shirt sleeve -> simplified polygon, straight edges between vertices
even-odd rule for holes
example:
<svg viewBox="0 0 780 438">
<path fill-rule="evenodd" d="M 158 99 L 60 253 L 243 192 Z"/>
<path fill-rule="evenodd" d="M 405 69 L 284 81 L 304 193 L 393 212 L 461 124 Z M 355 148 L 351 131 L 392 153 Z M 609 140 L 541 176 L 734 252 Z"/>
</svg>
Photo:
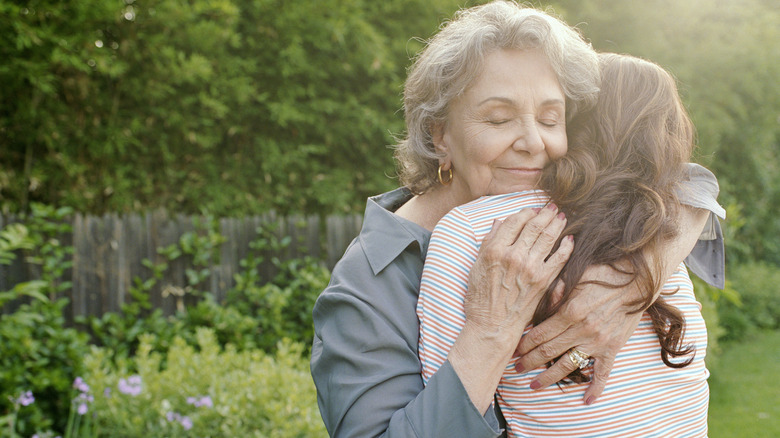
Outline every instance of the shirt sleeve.
<svg viewBox="0 0 780 438">
<path fill-rule="evenodd" d="M 469 273 L 476 260 L 478 248 L 473 229 L 466 218 L 456 209 L 441 219 L 434 230 L 431 238 L 421 281 L 420 294 L 417 306 L 417 316 L 420 322 L 420 332 L 418 348 L 419 357 L 422 367 L 423 380 L 427 383 L 428 379 L 442 366 L 465 323 L 464 299 L 468 288 Z"/>
<path fill-rule="evenodd" d="M 491 409 L 483 416 L 471 402 L 461 382 L 449 364 L 445 363 L 429 381 L 428 386 L 423 386 L 417 354 L 418 325 L 415 310 L 422 261 L 418 253 L 415 261 L 403 256 L 376 275 L 371 271 L 359 246 L 354 244 L 333 272 L 330 284 L 317 300 L 314 309 L 315 338 L 312 351 L 311 370 L 317 390 L 319 407 L 328 432 L 333 437 L 449 437 L 453 436 L 494 437 L 499 435 L 498 419 Z"/>
<path fill-rule="evenodd" d="M 678 194 L 681 203 L 697 208 L 702 208 L 710 211 L 710 215 L 696 245 L 690 254 L 685 260 L 686 265 L 690 268 L 693 273 L 709 284 L 722 289 L 725 285 L 725 250 L 721 226 L 718 218 L 725 219 L 726 215 L 725 209 L 717 203 L 717 199 L 719 192 L 719 187 L 717 179 L 711 171 L 696 163 L 688 163 L 688 176 L 679 189 Z"/>
</svg>

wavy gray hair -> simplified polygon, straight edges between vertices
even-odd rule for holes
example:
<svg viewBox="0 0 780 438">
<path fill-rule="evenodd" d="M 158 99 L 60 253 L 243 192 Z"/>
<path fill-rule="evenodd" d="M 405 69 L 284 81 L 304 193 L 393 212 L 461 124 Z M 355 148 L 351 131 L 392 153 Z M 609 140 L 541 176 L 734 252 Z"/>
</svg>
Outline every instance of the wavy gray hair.
<svg viewBox="0 0 780 438">
<path fill-rule="evenodd" d="M 596 53 L 577 31 L 549 13 L 511 1 L 502 0 L 458 11 L 453 20 L 445 24 L 418 55 L 411 68 L 404 87 L 404 105 L 407 135 L 394 147 L 400 181 L 415 193 L 423 193 L 435 184 L 439 156 L 435 151 L 432 141 L 432 128 L 446 119 L 450 102 L 465 90 L 480 72 L 486 56 L 498 49 L 541 49 L 547 57 L 566 96 L 567 120 L 582 109 L 592 106 L 596 101 L 599 83 L 599 61 Z"/>
</svg>

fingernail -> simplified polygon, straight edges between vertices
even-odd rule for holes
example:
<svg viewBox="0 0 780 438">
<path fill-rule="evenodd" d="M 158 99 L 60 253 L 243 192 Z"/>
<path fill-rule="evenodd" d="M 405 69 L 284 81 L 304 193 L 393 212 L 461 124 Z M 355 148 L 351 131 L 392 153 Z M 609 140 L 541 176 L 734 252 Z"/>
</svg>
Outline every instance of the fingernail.
<svg viewBox="0 0 780 438">
<path fill-rule="evenodd" d="M 535 380 L 531 382 L 530 387 L 532 390 L 536 390 L 540 388 L 541 386 L 541 384 L 536 380 Z"/>
<path fill-rule="evenodd" d="M 561 220 L 565 220 L 566 216 L 565 213 L 562 212 L 557 215 L 557 218 Z"/>
<path fill-rule="evenodd" d="M 594 396 L 590 396 L 586 399 L 585 403 L 586 405 L 590 405 L 594 402 L 595 398 Z"/>
<path fill-rule="evenodd" d="M 556 204 L 552 203 L 551 203 L 546 207 L 551 210 L 556 210 L 557 208 Z"/>
<path fill-rule="evenodd" d="M 572 235 L 568 235 L 567 238 L 568 240 L 573 242 L 574 238 L 574 236 Z"/>
<path fill-rule="evenodd" d="M 524 366 L 519 362 L 515 365 L 515 368 L 518 373 L 523 373 L 525 370 Z"/>
</svg>

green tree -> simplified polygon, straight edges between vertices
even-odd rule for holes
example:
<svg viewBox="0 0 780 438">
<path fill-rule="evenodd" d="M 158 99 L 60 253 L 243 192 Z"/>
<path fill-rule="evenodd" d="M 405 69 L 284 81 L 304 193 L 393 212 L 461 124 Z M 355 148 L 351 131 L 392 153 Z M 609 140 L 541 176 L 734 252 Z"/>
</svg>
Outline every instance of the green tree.
<svg viewBox="0 0 780 438">
<path fill-rule="evenodd" d="M 394 187 L 391 145 L 403 128 L 400 92 L 409 58 L 420 46 L 411 36 L 427 37 L 456 6 L 454 0 L 381 2 L 362 0 L 257 0 L 242 2 L 227 0 L 164 0 L 151 4 L 126 1 L 72 0 L 64 1 L 30 1 L 24 6 L 0 3 L 3 66 L 0 75 L 5 84 L 0 110 L 3 148 L 0 154 L 0 209 L 24 210 L 32 199 L 95 213 L 162 207 L 190 213 L 206 209 L 220 215 L 256 213 L 274 209 L 282 213 L 351 211 L 361 208 L 366 196 Z"/>
</svg>

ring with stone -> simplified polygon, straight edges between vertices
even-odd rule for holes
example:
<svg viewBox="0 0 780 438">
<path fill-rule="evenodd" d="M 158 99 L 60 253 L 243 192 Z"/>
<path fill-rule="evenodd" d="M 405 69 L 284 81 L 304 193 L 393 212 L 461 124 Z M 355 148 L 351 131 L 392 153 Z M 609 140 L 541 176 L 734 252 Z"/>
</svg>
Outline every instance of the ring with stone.
<svg viewBox="0 0 780 438">
<path fill-rule="evenodd" d="M 571 361 L 580 369 L 587 367 L 590 363 L 590 356 L 582 352 L 576 348 L 572 348 L 568 351 L 568 355 Z"/>
</svg>

